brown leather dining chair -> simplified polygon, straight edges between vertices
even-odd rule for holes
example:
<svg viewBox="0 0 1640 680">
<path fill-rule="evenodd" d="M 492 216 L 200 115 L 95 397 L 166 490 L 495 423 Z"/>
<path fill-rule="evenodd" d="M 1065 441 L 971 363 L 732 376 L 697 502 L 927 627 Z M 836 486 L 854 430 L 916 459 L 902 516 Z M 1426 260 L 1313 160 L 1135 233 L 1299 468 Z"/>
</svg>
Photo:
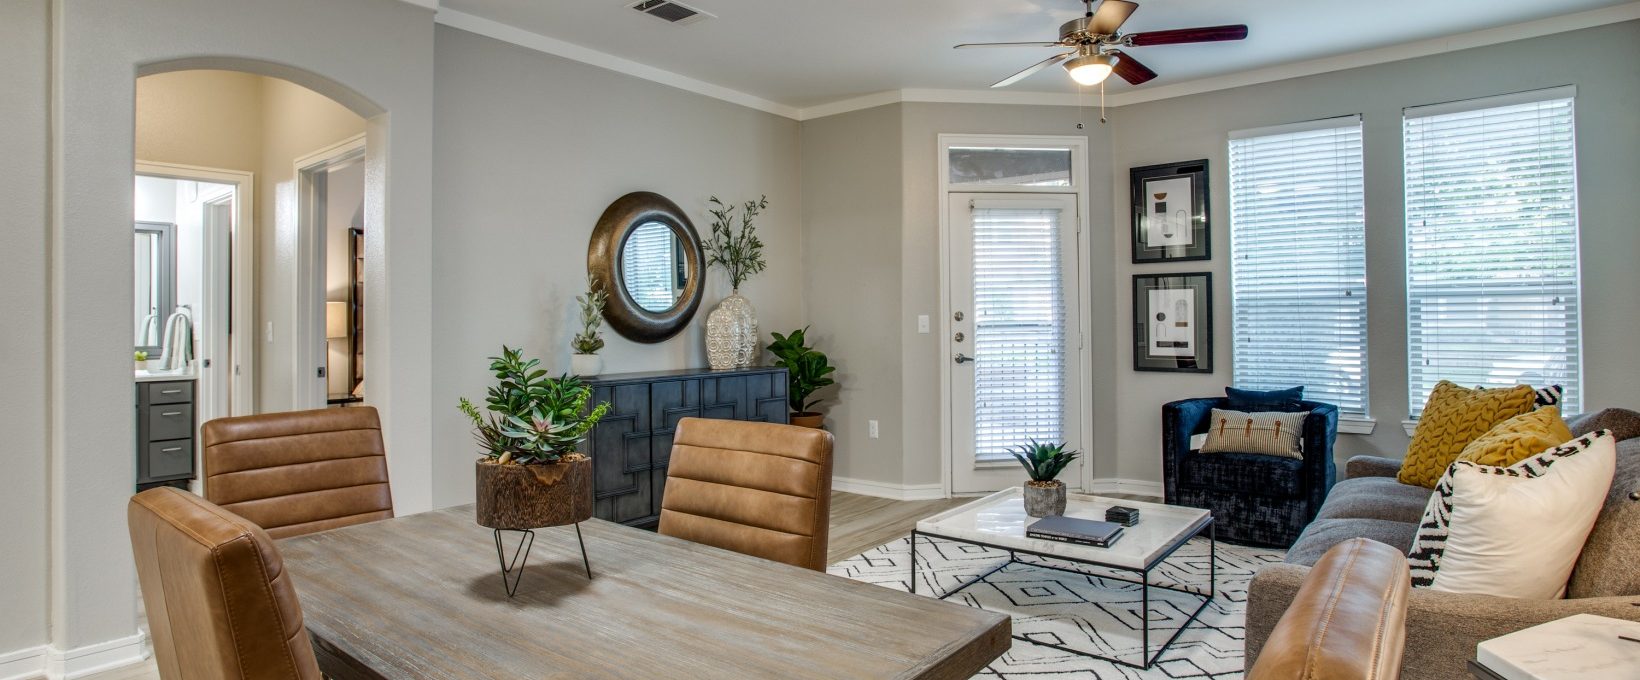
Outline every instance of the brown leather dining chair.
<svg viewBox="0 0 1640 680">
<path fill-rule="evenodd" d="M 1406 637 L 1406 616 L 1410 586 L 1410 575 L 1405 554 L 1387 545 L 1360 537 L 1333 546 L 1312 568 L 1247 675 L 1247 680 L 1394 680 L 1399 678 Z"/>
<path fill-rule="evenodd" d="M 163 486 L 136 494 L 128 504 L 128 526 L 159 676 L 166 680 L 213 678 L 242 680 L 321 679 L 294 586 L 269 535 L 261 528 L 197 496 Z"/>
<path fill-rule="evenodd" d="M 372 407 L 350 407 L 214 419 L 201 427 L 205 498 L 256 524 L 278 539 L 393 517 L 387 465 L 378 412 Z"/>
<path fill-rule="evenodd" d="M 820 429 L 763 423 L 693 418 L 684 418 L 677 424 L 658 526 L 659 533 L 788 564 L 823 571 L 826 565 L 831 486 L 833 435 Z"/>
</svg>

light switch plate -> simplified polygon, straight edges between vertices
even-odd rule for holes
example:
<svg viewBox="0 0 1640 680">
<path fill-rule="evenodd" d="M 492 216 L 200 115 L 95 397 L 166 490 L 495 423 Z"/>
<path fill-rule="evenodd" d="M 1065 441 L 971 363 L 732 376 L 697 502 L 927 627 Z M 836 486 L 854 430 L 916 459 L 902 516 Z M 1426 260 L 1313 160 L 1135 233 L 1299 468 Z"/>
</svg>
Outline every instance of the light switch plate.
<svg viewBox="0 0 1640 680">
<path fill-rule="evenodd" d="M 875 439 L 879 438 L 879 421 L 874 419 L 872 420 L 868 420 L 868 434 L 869 438 Z"/>
<path fill-rule="evenodd" d="M 922 334 L 926 334 L 930 332 L 930 319 L 929 315 L 919 315 L 917 318 L 917 323 L 918 333 Z"/>
</svg>

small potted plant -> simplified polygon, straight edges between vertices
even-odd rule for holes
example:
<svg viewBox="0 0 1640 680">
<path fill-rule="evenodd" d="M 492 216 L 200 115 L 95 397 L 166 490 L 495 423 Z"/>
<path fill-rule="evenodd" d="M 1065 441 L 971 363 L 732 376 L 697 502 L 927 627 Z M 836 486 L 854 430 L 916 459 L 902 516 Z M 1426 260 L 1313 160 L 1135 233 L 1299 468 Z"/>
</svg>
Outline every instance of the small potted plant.
<svg viewBox="0 0 1640 680">
<path fill-rule="evenodd" d="M 573 376 L 549 377 L 536 359 L 523 359 L 520 350 L 504 347 L 501 357 L 492 357 L 490 368 L 498 382 L 488 389 L 484 411 L 462 397 L 459 408 L 471 421 L 483 455 L 476 462 L 477 497 L 477 523 L 493 529 L 518 531 L 583 522 L 592 516 L 591 459 L 577 450 L 581 441 L 610 408 L 606 402 L 587 409 L 593 390 Z"/>
<path fill-rule="evenodd" d="M 763 245 L 755 232 L 754 220 L 769 205 L 766 197 L 744 203 L 740 208 L 739 230 L 734 229 L 736 207 L 711 196 L 709 213 L 713 216 L 711 236 L 703 245 L 709 267 L 721 268 L 731 278 L 732 294 L 720 302 L 708 316 L 706 329 L 708 362 L 712 369 L 724 369 L 750 366 L 755 358 L 758 339 L 756 310 L 737 290 L 742 283 L 765 268 L 766 264 L 761 252 Z"/>
<path fill-rule="evenodd" d="M 607 300 L 607 292 L 601 289 L 596 280 L 589 275 L 587 291 L 576 299 L 579 304 L 582 330 L 572 338 L 571 345 L 573 352 L 571 359 L 572 372 L 578 376 L 588 376 L 597 375 L 601 370 L 601 359 L 597 354 L 604 346 L 600 331 L 603 320 L 602 314 Z"/>
<path fill-rule="evenodd" d="M 1026 513 L 1032 517 L 1042 517 L 1062 515 L 1066 506 L 1066 488 L 1063 482 L 1056 480 L 1057 475 L 1070 463 L 1080 456 L 1080 452 L 1068 451 L 1064 443 L 1041 443 L 1032 438 L 1029 444 L 1020 445 L 1012 454 L 1024 467 L 1031 479 L 1023 486 L 1023 496 Z"/>
<path fill-rule="evenodd" d="M 147 368 L 148 354 L 146 351 L 138 350 L 134 352 L 134 360 L 136 370 L 143 370 Z"/>
<path fill-rule="evenodd" d="M 827 355 L 805 345 L 806 327 L 784 336 L 777 332 L 772 334 L 774 341 L 767 348 L 776 357 L 775 366 L 785 367 L 788 371 L 788 401 L 793 412 L 789 420 L 790 424 L 819 429 L 823 424 L 824 415 L 812 409 L 822 400 L 808 400 L 814 392 L 836 382 L 828 376 L 836 369 L 830 365 Z"/>
</svg>

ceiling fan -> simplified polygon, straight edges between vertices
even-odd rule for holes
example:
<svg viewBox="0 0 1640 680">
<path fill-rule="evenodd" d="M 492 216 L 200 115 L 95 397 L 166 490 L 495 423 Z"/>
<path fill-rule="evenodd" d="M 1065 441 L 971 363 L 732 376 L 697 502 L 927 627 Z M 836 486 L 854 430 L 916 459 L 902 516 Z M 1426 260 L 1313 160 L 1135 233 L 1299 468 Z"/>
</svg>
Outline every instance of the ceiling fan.
<svg viewBox="0 0 1640 680">
<path fill-rule="evenodd" d="M 1084 0 L 1086 16 L 1064 23 L 1059 29 L 1060 39 L 1054 42 L 959 43 L 955 48 L 1000 47 L 1036 47 L 1069 48 L 1073 50 L 1050 57 L 992 85 L 994 89 L 1008 86 L 1053 65 L 1061 63 L 1074 81 L 1085 86 L 1099 84 L 1113 72 L 1135 86 L 1156 78 L 1158 74 L 1118 48 L 1238 40 L 1248 37 L 1246 25 L 1232 25 L 1123 34 L 1118 33 L 1119 28 L 1138 7 L 1137 3 L 1124 0 L 1103 0 L 1095 12 L 1092 0 Z"/>
</svg>

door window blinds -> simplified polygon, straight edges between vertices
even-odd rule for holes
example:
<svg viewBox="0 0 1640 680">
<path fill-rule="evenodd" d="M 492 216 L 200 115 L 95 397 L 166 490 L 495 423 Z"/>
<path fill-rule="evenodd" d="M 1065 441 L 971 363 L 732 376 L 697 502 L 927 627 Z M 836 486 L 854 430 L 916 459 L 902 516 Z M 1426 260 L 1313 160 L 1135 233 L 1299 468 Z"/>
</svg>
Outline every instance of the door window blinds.
<svg viewBox="0 0 1640 680">
<path fill-rule="evenodd" d="M 1012 461 L 1009 448 L 1029 441 L 1058 442 L 1065 441 L 1065 392 L 1068 387 L 1064 271 L 1061 247 L 1064 216 L 1058 209 L 989 206 L 979 201 L 973 209 L 973 251 L 975 411 L 974 439 L 975 462 Z"/>
<path fill-rule="evenodd" d="M 1362 134 L 1359 116 L 1232 133 L 1229 148 L 1231 202 L 1233 381 L 1240 388 L 1266 390 L 1302 385 L 1307 398 L 1338 405 L 1342 417 L 1367 417 L 1365 233 Z"/>
<path fill-rule="evenodd" d="M 1409 109 L 1404 114 L 1407 293 L 1410 413 L 1416 418 L 1435 383 L 1445 378 L 1463 386 L 1563 385 L 1563 410 L 1574 414 L 1580 409 L 1581 347 L 1573 98 L 1570 87 L 1488 99 Z"/>
</svg>

